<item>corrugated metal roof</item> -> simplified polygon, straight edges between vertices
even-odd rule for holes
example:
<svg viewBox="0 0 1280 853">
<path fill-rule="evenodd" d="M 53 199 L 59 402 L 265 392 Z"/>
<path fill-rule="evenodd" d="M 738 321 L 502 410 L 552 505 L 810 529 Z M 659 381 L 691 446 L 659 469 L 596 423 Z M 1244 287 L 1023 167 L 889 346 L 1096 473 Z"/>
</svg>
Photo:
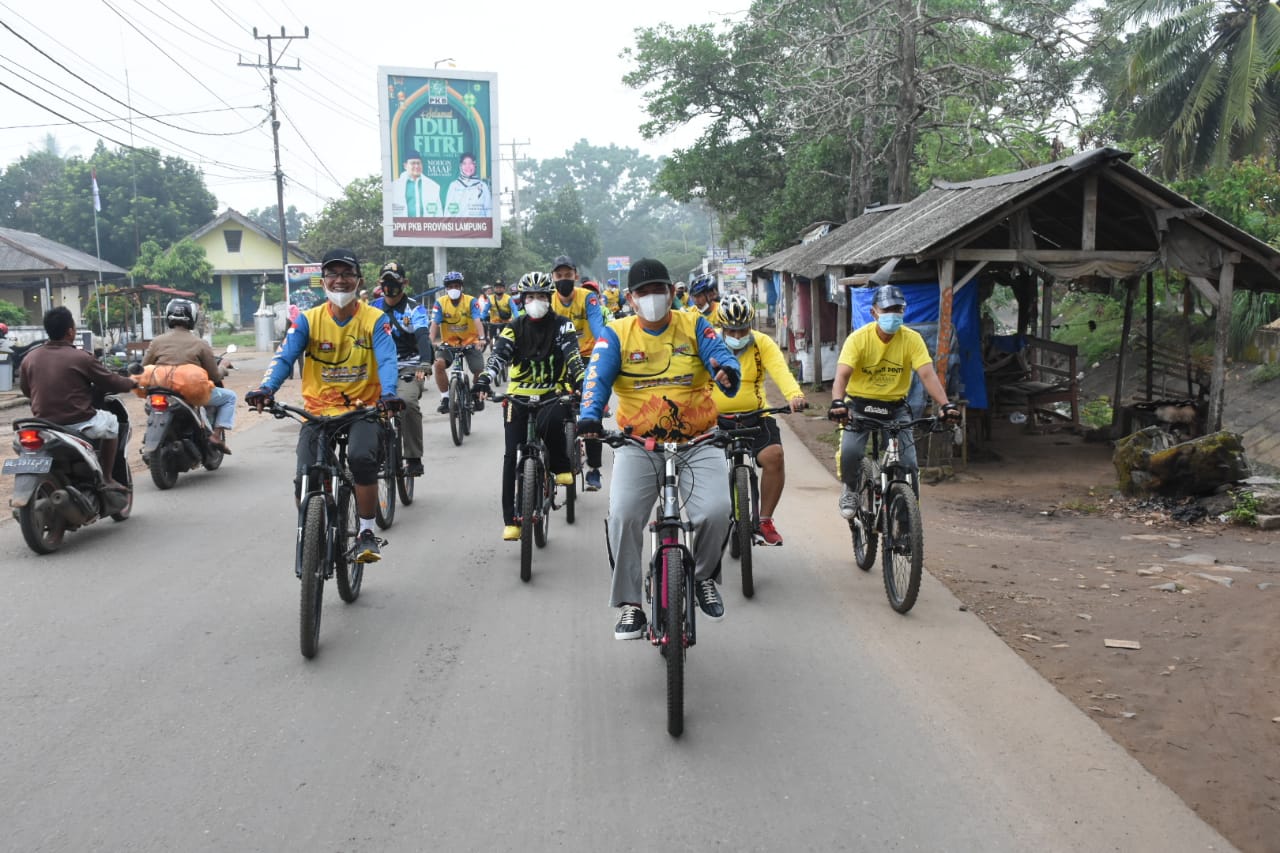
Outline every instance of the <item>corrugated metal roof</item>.
<svg viewBox="0 0 1280 853">
<path fill-rule="evenodd" d="M 80 277 L 96 277 L 99 268 L 104 275 L 116 276 L 127 275 L 127 271 L 107 261 L 100 261 L 95 257 L 37 234 L 6 228 L 0 228 L 0 273 L 10 278 L 22 275 L 37 277 L 59 274 L 60 276 L 84 274 Z"/>
</svg>

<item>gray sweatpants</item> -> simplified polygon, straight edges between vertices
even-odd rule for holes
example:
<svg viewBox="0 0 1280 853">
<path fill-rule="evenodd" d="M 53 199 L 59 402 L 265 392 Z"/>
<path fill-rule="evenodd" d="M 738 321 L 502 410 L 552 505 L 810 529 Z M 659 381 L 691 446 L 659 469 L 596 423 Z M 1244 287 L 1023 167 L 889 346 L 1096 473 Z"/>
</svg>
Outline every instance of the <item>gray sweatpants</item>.
<svg viewBox="0 0 1280 853">
<path fill-rule="evenodd" d="M 407 379 L 399 378 L 396 394 L 405 402 L 405 409 L 400 413 L 402 456 L 408 459 L 420 459 L 423 454 L 423 423 L 420 402 L 423 384 L 411 376 Z M 426 368 L 430 372 L 430 364 Z"/>
<path fill-rule="evenodd" d="M 642 604 L 645 556 L 643 547 L 659 492 L 659 478 L 664 463 L 661 451 L 649 452 L 633 445 L 616 449 L 610 484 L 608 535 L 614 563 L 610 604 L 616 608 L 624 603 Z M 709 443 L 683 455 L 680 479 L 680 492 L 686 517 L 694 524 L 693 545 L 697 579 L 702 580 L 714 574 L 727 540 L 730 524 L 731 504 L 724 450 Z"/>
</svg>

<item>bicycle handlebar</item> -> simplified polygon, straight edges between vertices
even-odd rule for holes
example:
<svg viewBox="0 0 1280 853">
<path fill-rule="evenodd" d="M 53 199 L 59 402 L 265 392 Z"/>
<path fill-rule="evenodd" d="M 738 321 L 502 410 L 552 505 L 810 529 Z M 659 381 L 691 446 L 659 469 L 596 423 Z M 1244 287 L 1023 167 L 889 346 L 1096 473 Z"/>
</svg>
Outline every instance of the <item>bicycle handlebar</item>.
<svg viewBox="0 0 1280 853">
<path fill-rule="evenodd" d="M 331 416 L 317 415 L 300 408 L 273 400 L 270 404 L 264 406 L 264 410 L 278 419 L 290 418 L 303 422 L 338 425 L 365 419 L 372 420 L 386 418 L 390 412 L 380 403 L 375 406 L 356 408 L 349 412 Z"/>
<path fill-rule="evenodd" d="M 562 403 L 566 405 L 575 405 L 579 400 L 577 394 L 546 395 L 535 398 L 524 395 L 504 394 L 491 394 L 488 398 L 494 402 L 501 402 L 510 401 L 522 406 L 533 409 L 553 403 Z"/>
<path fill-rule="evenodd" d="M 863 415 L 850 415 L 847 421 L 840 424 L 840 429 L 859 432 L 873 429 L 888 430 L 899 432 L 921 426 L 928 426 L 930 431 L 938 431 L 938 426 L 944 423 L 944 419 L 938 416 L 930 416 L 919 418 L 906 422 L 900 422 Z"/>
<path fill-rule="evenodd" d="M 628 432 L 608 431 L 600 436 L 601 441 L 616 449 L 629 443 L 650 451 L 669 443 L 652 437 L 639 437 Z M 715 428 L 699 435 L 675 447 L 675 452 L 680 453 L 687 452 L 700 445 L 709 442 L 723 446 L 732 440 L 733 433 L 740 431 Z M 744 428 L 753 433 L 758 430 L 758 427 Z"/>
<path fill-rule="evenodd" d="M 793 412 L 789 404 L 784 404 L 780 406 L 768 407 L 750 411 L 730 413 L 721 413 L 717 416 L 722 419 L 743 420 L 756 416 L 768 414 L 789 414 Z"/>
</svg>

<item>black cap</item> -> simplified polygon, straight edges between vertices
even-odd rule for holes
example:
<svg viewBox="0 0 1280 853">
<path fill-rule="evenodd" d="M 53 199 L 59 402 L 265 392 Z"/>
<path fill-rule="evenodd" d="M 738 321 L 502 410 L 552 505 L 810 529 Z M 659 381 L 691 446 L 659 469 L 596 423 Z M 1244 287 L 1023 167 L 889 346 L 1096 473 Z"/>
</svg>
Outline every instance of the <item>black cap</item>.
<svg viewBox="0 0 1280 853">
<path fill-rule="evenodd" d="M 552 271 L 560 267 L 569 267 L 577 271 L 577 267 L 574 261 L 567 255 L 562 255 L 555 258 L 552 267 Z"/>
<path fill-rule="evenodd" d="M 383 265 L 380 271 L 379 280 L 390 278 L 402 284 L 406 277 L 405 271 L 402 265 L 397 261 L 390 261 Z"/>
<path fill-rule="evenodd" d="M 628 290 L 633 290 L 647 283 L 660 282 L 671 286 L 671 280 L 667 269 L 663 263 L 655 259 L 641 258 L 629 268 L 627 283 Z"/>
<path fill-rule="evenodd" d="M 352 267 L 358 276 L 360 273 L 360 268 L 358 260 L 354 252 L 349 249 L 333 249 L 325 254 L 322 261 L 322 271 L 332 263 L 343 263 Z"/>
<path fill-rule="evenodd" d="M 887 284 L 877 288 L 873 297 L 873 306 L 879 309 L 883 309 L 893 307 L 906 307 L 906 302 L 905 297 L 901 289 L 893 285 Z"/>
</svg>

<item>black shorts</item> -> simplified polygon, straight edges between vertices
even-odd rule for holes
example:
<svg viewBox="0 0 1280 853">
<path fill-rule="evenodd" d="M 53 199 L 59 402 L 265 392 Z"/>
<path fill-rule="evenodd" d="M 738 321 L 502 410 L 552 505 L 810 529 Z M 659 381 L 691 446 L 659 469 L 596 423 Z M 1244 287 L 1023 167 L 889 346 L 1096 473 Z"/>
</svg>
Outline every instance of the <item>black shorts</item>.
<svg viewBox="0 0 1280 853">
<path fill-rule="evenodd" d="M 781 445 L 780 430 L 776 418 L 760 416 L 755 418 L 741 419 L 720 419 L 718 425 L 724 429 L 740 428 L 754 426 L 760 427 L 760 431 L 756 434 L 752 449 L 753 457 L 758 461 L 760 453 L 769 446 Z"/>
</svg>

